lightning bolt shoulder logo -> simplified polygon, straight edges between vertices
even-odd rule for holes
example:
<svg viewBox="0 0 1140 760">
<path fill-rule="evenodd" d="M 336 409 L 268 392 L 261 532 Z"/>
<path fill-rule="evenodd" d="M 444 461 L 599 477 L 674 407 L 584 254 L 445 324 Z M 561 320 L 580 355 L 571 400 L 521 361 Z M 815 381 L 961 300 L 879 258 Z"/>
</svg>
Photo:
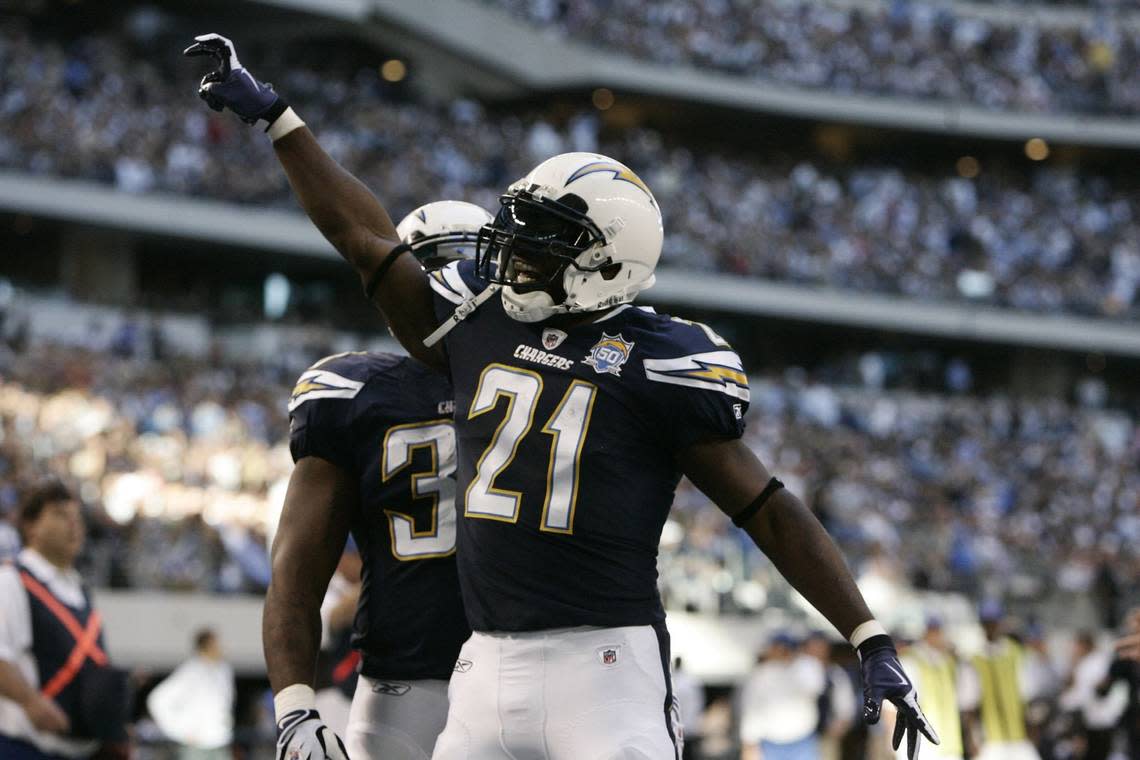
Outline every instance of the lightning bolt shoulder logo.
<svg viewBox="0 0 1140 760">
<path fill-rule="evenodd" d="M 574 171 L 565 182 L 566 187 L 577 180 L 589 175 L 597 173 L 611 173 L 614 180 L 627 182 L 634 185 L 644 192 L 652 202 L 653 196 L 648 187 L 634 172 L 624 165 L 610 161 L 596 161 L 587 164 Z"/>
<path fill-rule="evenodd" d="M 743 401 L 748 401 L 750 396 L 747 377 L 737 354 L 730 350 L 699 353 L 674 359 L 645 359 L 643 363 L 647 379 L 654 381 L 721 392 Z"/>
<path fill-rule="evenodd" d="M 330 371 L 318 369 L 310 369 L 301 375 L 292 393 L 288 409 L 290 413 L 307 401 L 322 398 L 343 398 L 350 399 L 355 397 L 363 386 L 363 382 L 349 379 Z"/>
</svg>

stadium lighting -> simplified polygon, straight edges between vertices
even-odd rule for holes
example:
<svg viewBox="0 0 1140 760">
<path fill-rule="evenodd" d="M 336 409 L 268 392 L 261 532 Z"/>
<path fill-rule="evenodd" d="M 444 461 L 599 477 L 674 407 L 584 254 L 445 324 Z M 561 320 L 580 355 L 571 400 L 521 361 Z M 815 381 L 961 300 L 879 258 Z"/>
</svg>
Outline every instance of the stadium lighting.
<svg viewBox="0 0 1140 760">
<path fill-rule="evenodd" d="M 594 90 L 592 94 L 592 101 L 594 106 L 599 110 L 604 111 L 609 109 L 614 105 L 615 97 L 613 93 L 610 89 L 602 87 Z"/>
<path fill-rule="evenodd" d="M 397 83 L 403 80 L 407 74 L 407 68 L 405 63 L 398 59 L 391 59 L 384 62 L 380 69 L 380 75 L 386 81 L 392 83 Z"/>
<path fill-rule="evenodd" d="M 1030 160 L 1037 161 L 1041 161 L 1046 159 L 1050 153 L 1050 149 L 1046 141 L 1041 138 L 1031 138 L 1025 144 L 1024 150 L 1026 155 Z"/>
<path fill-rule="evenodd" d="M 972 179 L 978 176 L 980 172 L 980 164 L 976 158 L 967 155 L 960 157 L 956 163 L 956 170 L 960 177 L 968 179 Z"/>
</svg>

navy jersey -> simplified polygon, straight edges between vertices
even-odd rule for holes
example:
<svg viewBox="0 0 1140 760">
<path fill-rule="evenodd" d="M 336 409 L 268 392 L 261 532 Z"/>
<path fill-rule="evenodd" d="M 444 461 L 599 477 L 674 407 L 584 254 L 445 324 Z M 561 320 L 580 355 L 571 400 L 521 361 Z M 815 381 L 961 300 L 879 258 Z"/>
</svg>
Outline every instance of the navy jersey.
<svg viewBox="0 0 1140 760">
<path fill-rule="evenodd" d="M 461 645 L 470 633 L 462 610 L 455 565 L 455 436 L 451 418 L 453 407 L 451 388 L 446 378 L 410 358 L 386 354 L 350 353 L 325 358 L 301 375 L 290 400 L 291 452 L 295 462 L 308 455 L 325 459 L 352 473 L 359 483 L 360 511 L 352 520 L 352 532 L 363 558 L 362 592 L 354 624 L 353 645 L 362 651 L 362 672 L 369 677 L 396 679 L 449 678 Z"/>
<path fill-rule="evenodd" d="M 597 320 L 565 330 L 510 319 L 498 298 L 490 299 L 448 333 L 445 345 L 456 395 L 456 428 L 459 439 L 458 487 L 460 510 L 458 562 L 465 609 L 475 631 L 521 631 L 589 625 L 606 627 L 654 624 L 665 619 L 657 586 L 656 558 L 659 540 L 680 476 L 675 459 L 679 449 L 703 440 L 741 436 L 749 389 L 738 355 L 707 327 L 627 305 L 600 315 Z M 457 305 L 485 287 L 469 262 L 458 262 L 429 275 L 440 319 L 450 315 Z"/>
</svg>

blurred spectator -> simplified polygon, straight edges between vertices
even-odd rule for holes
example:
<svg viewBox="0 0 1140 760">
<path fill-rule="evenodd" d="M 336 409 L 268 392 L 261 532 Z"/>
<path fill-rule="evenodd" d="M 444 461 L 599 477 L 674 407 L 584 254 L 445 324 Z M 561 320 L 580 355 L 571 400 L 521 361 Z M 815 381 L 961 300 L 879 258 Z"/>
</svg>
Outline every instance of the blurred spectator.
<svg viewBox="0 0 1140 760">
<path fill-rule="evenodd" d="M 842 740 L 851 728 L 856 717 L 857 704 L 862 705 L 851 678 L 844 669 L 832 661 L 832 643 L 823 632 L 816 631 L 809 634 L 804 644 L 804 653 L 818 660 L 824 669 L 825 677 L 825 687 L 818 700 L 819 713 L 818 734 L 821 760 L 840 760 Z"/>
<path fill-rule="evenodd" d="M 1131 656 L 1125 639 L 1125 646 L 1121 648 L 1118 641 L 1116 656 L 1111 665 L 1108 679 L 1101 685 L 1101 689 L 1114 688 L 1119 684 L 1123 684 L 1128 695 L 1128 705 L 1121 719 L 1121 724 L 1125 731 L 1128 758 L 1140 757 L 1140 657 Z M 1129 626 L 1133 632 L 1140 632 L 1140 610 L 1134 610 L 1129 617 Z"/>
<path fill-rule="evenodd" d="M 967 6 L 922 2 L 867 4 L 765 0 L 746 3 L 692 0 L 645 3 L 635 0 L 566 0 L 556 3 L 534 3 L 527 0 L 484 0 L 540 27 L 599 48 L 673 67 L 687 65 L 799 87 L 851 93 L 867 93 L 965 103 L 986 109 L 1039 112 L 1082 111 L 1105 113 L 1135 113 L 1140 110 L 1140 87 L 1136 81 L 1137 41 L 1111 5 L 1102 5 L 1081 23 L 1049 24 L 1032 13 L 997 16 Z M 1134 0 L 1119 4 L 1135 7 Z"/>
<path fill-rule="evenodd" d="M 927 621 L 922 639 L 906 649 L 902 656 L 902 661 L 919 694 L 923 710 L 940 738 L 940 745 L 929 744 L 923 748 L 923 755 L 950 760 L 961 760 L 974 754 L 966 752 L 961 715 L 964 700 L 976 700 L 977 685 L 975 673 L 970 667 L 959 662 L 945 633 L 941 620 L 931 616 Z M 884 730 L 884 737 L 892 736 L 894 710 L 884 705 L 891 718 Z M 899 758 L 906 758 L 905 741 L 894 754 Z"/>
<path fill-rule="evenodd" d="M 796 642 L 786 633 L 778 633 L 771 640 L 763 658 L 745 681 L 740 692 L 740 738 L 745 757 L 767 760 L 818 760 L 820 753 L 816 732 L 819 722 L 819 698 L 826 688 L 826 675 L 823 667 L 817 659 L 797 651 Z"/>
<path fill-rule="evenodd" d="M 1039 760 L 1039 755 L 1028 737 L 1025 715 L 1025 707 L 1028 700 L 1023 673 L 1024 658 L 1022 648 L 1006 631 L 1003 606 L 991 600 L 983 603 L 979 616 L 985 636 L 985 642 L 981 651 L 972 658 L 972 665 L 977 675 L 977 701 L 967 700 L 967 708 L 977 716 L 969 732 L 980 749 L 975 756 L 981 760 Z"/>
<path fill-rule="evenodd" d="M 123 748 L 126 739 L 125 726 L 129 709 L 126 676 L 110 667 L 102 633 L 102 621 L 74 564 L 84 543 L 84 527 L 79 502 L 62 484 L 51 480 L 30 491 L 19 512 L 19 529 L 25 546 L 14 564 L 0 566 L 0 703 L 0 755 L 7 760 L 54 760 L 58 758 L 90 758 L 104 744 Z"/>
<path fill-rule="evenodd" d="M 1112 657 L 1108 652 L 1098 651 L 1094 635 L 1088 631 L 1081 631 L 1075 638 L 1067 687 L 1058 700 L 1061 709 L 1077 715 L 1082 730 L 1085 748 L 1083 760 L 1107 760 L 1111 751 L 1115 730 L 1129 703 L 1129 686 L 1125 683 L 1113 683 L 1108 680 Z"/>
<path fill-rule="evenodd" d="M 1026 721 L 1030 739 L 1045 760 L 1054 756 L 1051 748 L 1057 737 L 1051 733 L 1058 725 L 1056 704 L 1058 695 L 1063 685 L 1060 670 L 1052 661 L 1042 626 L 1033 622 L 1023 630 L 1023 651 L 1024 661 L 1021 672 L 1024 683 L 1023 692 L 1029 696 L 1026 708 Z"/>
<path fill-rule="evenodd" d="M 210 629 L 202 629 L 195 634 L 193 656 L 153 689 L 147 697 L 147 709 L 163 734 L 180 745 L 179 760 L 230 760 L 233 737 L 235 689 L 233 669 L 226 663 L 217 633 Z"/>
<path fill-rule="evenodd" d="M 731 697 L 722 696 L 712 700 L 702 716 L 700 731 L 703 760 L 739 760 L 741 754 L 737 749 L 737 743 L 733 733 L 733 711 Z"/>
<path fill-rule="evenodd" d="M 702 756 L 701 748 L 702 734 L 702 719 L 705 709 L 705 690 L 703 684 L 683 668 L 683 659 L 679 656 L 674 658 L 671 674 L 672 691 L 680 713 L 680 724 L 683 730 L 684 744 L 682 760 L 692 760 Z"/>
</svg>

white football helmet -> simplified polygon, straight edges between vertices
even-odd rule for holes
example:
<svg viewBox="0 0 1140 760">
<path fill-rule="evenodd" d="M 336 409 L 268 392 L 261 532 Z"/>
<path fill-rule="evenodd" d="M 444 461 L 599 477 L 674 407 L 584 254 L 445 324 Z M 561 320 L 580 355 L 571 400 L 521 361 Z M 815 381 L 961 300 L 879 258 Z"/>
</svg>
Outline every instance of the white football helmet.
<svg viewBox="0 0 1140 760">
<path fill-rule="evenodd" d="M 482 229 L 476 253 L 478 270 L 488 281 L 502 285 L 502 301 L 507 314 L 520 321 L 537 322 L 559 313 L 595 311 L 632 301 L 640 291 L 652 286 L 663 243 L 663 224 L 659 208 L 647 185 L 625 165 L 600 154 L 576 152 L 551 157 L 507 189 L 495 220 Z"/>
<path fill-rule="evenodd" d="M 450 261 L 473 256 L 481 227 L 493 220 L 492 215 L 477 205 L 461 201 L 444 200 L 423 205 L 405 217 L 397 227 L 397 233 L 403 243 L 407 244 L 425 269 L 431 270 L 443 266 Z"/>
</svg>

